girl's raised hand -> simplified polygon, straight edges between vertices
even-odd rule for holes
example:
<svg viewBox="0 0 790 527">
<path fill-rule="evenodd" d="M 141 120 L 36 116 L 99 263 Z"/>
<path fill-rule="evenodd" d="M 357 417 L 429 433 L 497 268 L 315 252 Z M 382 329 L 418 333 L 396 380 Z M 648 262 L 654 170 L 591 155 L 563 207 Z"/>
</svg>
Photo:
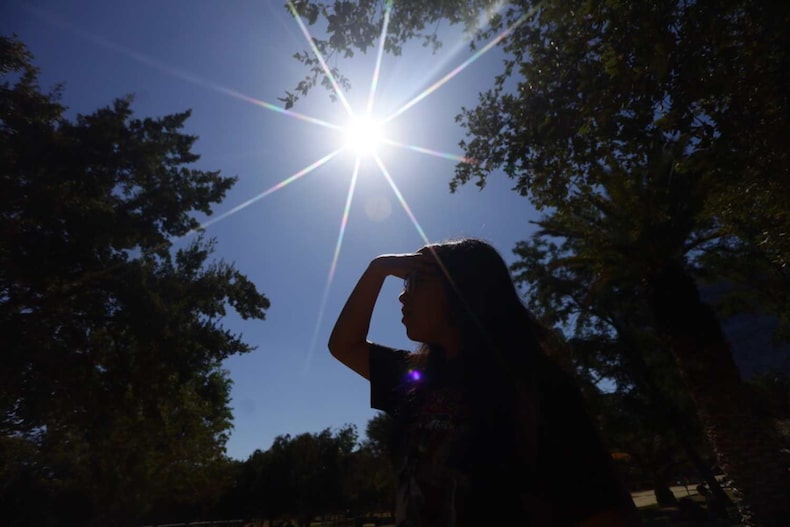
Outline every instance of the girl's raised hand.
<svg viewBox="0 0 790 527">
<path fill-rule="evenodd" d="M 416 272 L 425 272 L 431 270 L 435 270 L 436 264 L 432 256 L 417 252 L 417 253 L 386 254 L 378 256 L 372 260 L 369 266 L 370 271 L 378 273 L 382 276 L 393 276 L 404 279 L 409 275 Z"/>
</svg>

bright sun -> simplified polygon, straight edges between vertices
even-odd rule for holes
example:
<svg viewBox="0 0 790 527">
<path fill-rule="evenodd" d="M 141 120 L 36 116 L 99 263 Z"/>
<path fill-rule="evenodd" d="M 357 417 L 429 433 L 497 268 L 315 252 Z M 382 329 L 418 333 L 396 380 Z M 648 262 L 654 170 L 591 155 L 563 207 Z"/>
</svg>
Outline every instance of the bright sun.
<svg viewBox="0 0 790 527">
<path fill-rule="evenodd" d="M 345 128 L 344 143 L 344 147 L 359 156 L 367 156 L 374 155 L 382 141 L 383 137 L 382 132 L 382 125 L 371 117 L 365 116 L 363 117 L 354 117 Z"/>
</svg>

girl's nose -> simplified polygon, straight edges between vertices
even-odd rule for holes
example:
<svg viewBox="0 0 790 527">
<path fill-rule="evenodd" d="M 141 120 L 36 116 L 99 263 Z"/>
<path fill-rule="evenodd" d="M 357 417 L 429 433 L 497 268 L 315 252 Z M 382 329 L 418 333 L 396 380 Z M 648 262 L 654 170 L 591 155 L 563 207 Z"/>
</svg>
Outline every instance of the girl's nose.
<svg viewBox="0 0 790 527">
<path fill-rule="evenodd" d="M 407 293 L 405 289 L 403 290 L 402 290 L 398 297 L 398 300 L 401 302 L 399 303 L 405 304 L 405 302 L 404 298 L 406 297 Z"/>
</svg>

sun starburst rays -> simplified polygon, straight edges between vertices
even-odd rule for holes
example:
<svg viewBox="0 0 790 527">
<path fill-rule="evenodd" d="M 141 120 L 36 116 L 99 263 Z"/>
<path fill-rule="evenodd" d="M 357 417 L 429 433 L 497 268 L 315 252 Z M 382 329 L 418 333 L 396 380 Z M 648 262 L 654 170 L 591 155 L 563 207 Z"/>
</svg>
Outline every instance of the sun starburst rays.
<svg viewBox="0 0 790 527">
<path fill-rule="evenodd" d="M 423 241 L 428 244 L 430 240 L 399 189 L 384 162 L 377 152 L 377 146 L 385 145 L 462 163 L 474 163 L 474 160 L 459 155 L 433 150 L 422 146 L 407 144 L 385 137 L 383 127 L 435 92 L 497 44 L 526 19 L 525 15 L 450 72 L 395 111 L 375 122 L 381 129 L 377 131 L 371 127 L 371 136 L 381 134 L 372 144 L 355 152 L 356 158 L 349 188 L 342 214 L 338 236 L 335 246 L 313 337 L 305 364 L 306 371 L 309 366 L 317 334 L 321 324 L 328 295 L 334 277 L 350 215 L 350 210 L 360 170 L 361 158 L 367 156 L 372 158 L 407 216 Z M 202 78 L 166 64 L 154 58 L 116 44 L 103 38 L 88 34 L 42 10 L 34 9 L 33 13 L 45 19 L 51 24 L 60 26 L 100 45 L 166 74 L 282 115 L 341 133 L 348 133 L 349 125 L 345 126 L 290 110 L 247 95 L 223 85 Z M 376 99 L 385 45 L 393 4 L 392 0 L 387 1 L 384 9 L 382 27 L 377 48 L 377 53 L 364 113 L 356 115 L 293 3 L 289 0 L 286 4 L 330 83 L 336 98 L 340 101 L 348 115 L 349 122 L 373 120 L 373 110 Z M 182 239 L 222 221 L 255 203 L 273 194 L 326 164 L 342 151 L 349 148 L 349 144 L 344 144 L 265 190 L 215 217 L 201 223 L 199 227 L 178 238 Z"/>
<path fill-rule="evenodd" d="M 429 245 L 430 240 L 402 194 L 377 150 L 379 143 L 458 162 L 473 163 L 471 159 L 454 154 L 436 151 L 422 146 L 406 144 L 381 136 L 383 125 L 395 119 L 436 91 L 496 45 L 526 19 L 526 15 L 504 31 L 446 75 L 382 120 L 374 122 L 372 117 L 380 73 L 384 48 L 393 1 L 388 0 L 385 7 L 381 32 L 377 48 L 377 54 L 364 114 L 356 116 L 349 103 L 293 3 L 289 1 L 287 5 L 330 83 L 337 98 L 342 104 L 348 114 L 350 124 L 344 127 L 282 109 L 256 100 L 251 101 L 262 107 L 305 121 L 341 131 L 346 134 L 346 140 L 341 148 L 331 153 L 260 194 L 200 226 L 206 227 L 229 216 L 284 187 L 327 162 L 341 150 L 351 148 L 355 151 L 356 157 L 346 200 L 341 217 L 339 230 L 312 339 L 304 364 L 304 374 L 309 371 L 318 333 L 322 323 L 326 304 L 342 248 L 344 234 L 347 227 L 356 184 L 359 174 L 361 158 L 366 155 L 373 158 L 380 172 L 387 182 L 401 207 L 424 242 Z"/>
<path fill-rule="evenodd" d="M 384 45 L 386 40 L 386 36 L 389 24 L 392 5 L 392 0 L 389 0 L 385 7 L 381 36 L 380 36 L 375 65 L 371 81 L 370 89 L 367 104 L 366 114 L 369 115 L 372 113 L 380 72 L 381 65 L 383 58 Z"/>
<path fill-rule="evenodd" d="M 476 164 L 475 160 L 464 156 L 430 149 L 416 145 L 407 144 L 399 142 L 383 137 L 380 140 L 381 143 L 401 148 L 406 149 L 440 158 L 468 164 Z"/>
<path fill-rule="evenodd" d="M 301 18 L 301 17 L 293 3 L 289 0 L 287 5 L 312 50 L 319 62 L 324 72 L 330 81 L 336 95 L 345 108 L 349 115 L 353 115 L 353 112 L 348 102 L 330 69 L 326 63 L 325 59 L 316 46 L 315 42 Z"/>
<path fill-rule="evenodd" d="M 250 96 L 215 82 L 207 80 L 161 61 L 84 31 L 42 9 L 26 6 L 31 12 L 49 23 L 72 32 L 85 39 L 173 77 L 286 116 L 344 134 L 348 127 L 333 123 L 284 108 Z M 349 221 L 350 211 L 359 174 L 362 152 L 357 152 L 348 192 L 340 221 L 340 226 L 312 339 L 305 363 L 305 374 L 309 369 L 315 343 L 322 322 L 326 304 L 341 252 L 345 232 Z M 255 203 L 273 194 L 323 166 L 345 149 L 345 145 L 332 151 L 265 190 L 213 218 L 201 223 L 199 227 L 152 250 L 156 251 L 169 243 L 185 238 L 228 218 Z M 439 80 L 383 119 L 377 121 L 382 126 L 394 120 L 436 91 L 494 47 L 532 14 L 534 8 L 483 47 Z M 287 6 L 316 57 L 336 96 L 343 106 L 351 121 L 357 118 L 337 81 L 293 3 L 289 0 Z M 388 28 L 392 12 L 393 0 L 387 0 L 384 10 L 382 28 L 377 48 L 376 58 L 363 118 L 372 119 Z M 429 239 L 375 148 L 371 149 L 363 154 L 372 157 L 403 210 L 424 242 L 429 245 Z M 474 163 L 474 160 L 454 154 L 436 151 L 422 146 L 405 144 L 383 136 L 378 139 L 377 143 L 463 163 Z"/>
<path fill-rule="evenodd" d="M 218 83 L 205 79 L 146 55 L 117 44 L 107 39 L 90 34 L 42 9 L 29 8 L 32 13 L 51 24 L 65 29 L 97 44 L 168 75 L 270 111 L 341 133 L 346 133 L 348 127 L 288 109 L 245 94 Z M 198 229 L 189 232 L 180 239 L 214 225 L 279 190 L 326 163 L 344 148 L 341 147 L 255 196 L 213 218 L 201 223 Z M 377 121 L 381 125 L 387 124 L 433 93 L 500 41 L 525 19 L 526 15 L 456 68 L 394 112 Z M 346 111 L 351 121 L 357 118 L 338 83 L 293 4 L 290 0 L 287 5 L 331 84 L 334 92 Z M 384 10 L 382 28 L 377 47 L 376 61 L 371 81 L 364 117 L 371 118 L 376 97 L 384 49 L 393 2 L 388 0 Z M 383 131 L 377 143 L 463 163 L 472 163 L 474 160 L 450 153 L 442 152 L 416 145 L 405 144 L 384 136 Z M 367 155 L 375 154 L 375 148 Z"/>
<path fill-rule="evenodd" d="M 387 181 L 401 206 L 411 221 L 418 233 L 426 244 L 430 244 L 430 241 L 408 204 L 401 193 L 383 162 L 379 156 L 373 156 L 382 174 Z"/>
<path fill-rule="evenodd" d="M 477 51 L 471 56 L 450 72 L 402 106 L 402 107 L 391 114 L 384 120 L 385 123 L 394 119 L 424 99 L 469 66 L 496 45 L 520 25 L 528 18 L 528 14 L 525 14 L 514 23 Z"/>
<path fill-rule="evenodd" d="M 341 148 L 333 151 L 316 161 L 253 197 L 212 219 L 205 222 L 200 225 L 199 230 L 202 230 L 236 213 L 254 203 L 270 195 L 311 172 L 325 164 L 340 152 Z M 191 231 L 182 237 L 188 236 L 197 231 Z"/>
<path fill-rule="evenodd" d="M 344 208 L 342 214 L 338 236 L 335 247 L 319 310 L 316 324 L 314 328 L 313 333 L 304 366 L 305 374 L 309 370 L 319 330 L 322 322 L 329 293 L 336 269 L 340 254 L 344 235 L 348 221 L 352 202 L 360 168 L 360 160 L 357 159 L 354 166 Z"/>
</svg>

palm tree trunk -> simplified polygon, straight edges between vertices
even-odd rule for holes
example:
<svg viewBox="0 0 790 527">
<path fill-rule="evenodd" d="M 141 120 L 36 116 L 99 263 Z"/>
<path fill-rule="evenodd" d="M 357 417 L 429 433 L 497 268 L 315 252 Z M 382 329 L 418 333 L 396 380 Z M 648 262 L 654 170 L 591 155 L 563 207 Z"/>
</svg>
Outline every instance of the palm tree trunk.
<svg viewBox="0 0 790 527">
<path fill-rule="evenodd" d="M 677 507 L 678 503 L 677 499 L 668 484 L 666 480 L 656 467 L 651 467 L 650 470 L 653 483 L 653 487 L 657 505 L 660 507 Z"/>
<path fill-rule="evenodd" d="M 664 421 L 667 427 L 673 427 L 677 433 L 676 439 L 689 460 L 694 467 L 701 479 L 705 481 L 715 498 L 727 506 L 733 505 L 732 501 L 723 490 L 716 479 L 712 471 L 703 460 L 690 440 L 689 426 L 686 419 L 676 405 L 666 396 L 653 379 L 651 372 L 639 350 L 638 345 L 629 337 L 629 333 L 618 326 L 618 336 L 622 341 L 627 343 L 631 351 L 628 355 L 630 359 L 629 363 L 635 382 L 642 386 L 655 403 L 658 410 L 654 418 Z"/>
<path fill-rule="evenodd" d="M 722 488 L 712 471 L 686 437 L 681 434 L 680 439 L 681 446 L 700 477 L 704 481 L 711 496 L 706 498 L 706 508 L 711 518 L 729 519 L 727 508 L 733 505 L 732 501 Z"/>
<path fill-rule="evenodd" d="M 740 375 L 720 326 L 712 310 L 701 301 L 695 282 L 686 270 L 678 263 L 671 262 L 662 266 L 658 272 L 646 280 L 648 297 L 658 330 L 668 341 L 683 379 L 696 406 L 700 421 L 715 451 L 720 466 L 733 482 L 743 525 L 751 527 L 778 527 L 785 524 L 790 516 L 790 478 L 786 457 L 782 454 L 776 430 L 768 423 L 757 419 L 750 410 Z"/>
<path fill-rule="evenodd" d="M 716 479 L 714 473 L 703 460 L 700 455 L 685 435 L 680 434 L 679 438 L 679 442 L 685 454 L 694 467 L 700 477 L 707 485 L 714 497 L 724 505 L 728 506 L 733 504 L 729 497 L 724 491 Z"/>
</svg>

